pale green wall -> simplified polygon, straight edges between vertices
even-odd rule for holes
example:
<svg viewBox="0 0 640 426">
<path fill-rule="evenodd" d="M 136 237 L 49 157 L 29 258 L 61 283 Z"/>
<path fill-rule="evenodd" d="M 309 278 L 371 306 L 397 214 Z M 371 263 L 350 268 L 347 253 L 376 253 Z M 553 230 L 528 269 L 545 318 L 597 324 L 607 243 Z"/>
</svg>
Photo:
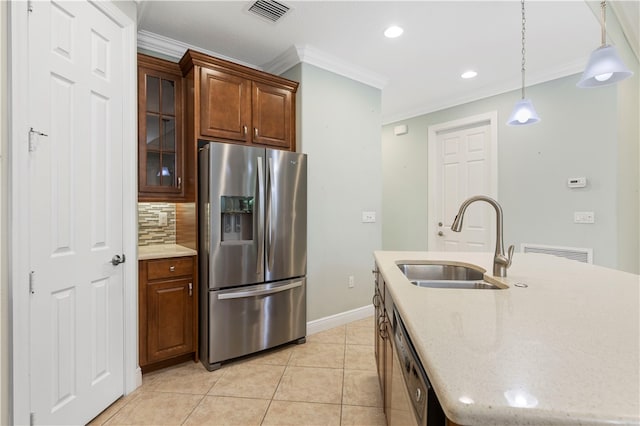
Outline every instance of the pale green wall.
<svg viewBox="0 0 640 426">
<path fill-rule="evenodd" d="M 427 130 L 429 126 L 494 110 L 498 111 L 498 196 L 505 213 L 505 244 L 515 244 L 517 249 L 522 242 L 575 247 L 590 247 L 594 249 L 594 264 L 638 272 L 638 178 L 638 139 L 626 141 L 620 139 L 619 117 L 623 114 L 616 86 L 587 90 L 575 88 L 579 74 L 526 88 L 527 96 L 531 98 L 542 120 L 533 126 L 513 127 L 504 125 L 520 91 L 511 92 L 383 126 L 383 248 L 426 250 L 428 242 L 426 227 L 430 217 L 427 208 Z M 622 243 L 618 235 L 630 228 L 632 242 L 623 244 L 633 262 L 619 262 L 618 251 Z M 596 221 L 594 225 L 573 224 L 573 211 L 594 211 Z M 568 177 L 586 176 L 589 183 L 585 189 L 569 189 L 566 184 Z M 630 214 L 619 215 L 619 188 L 625 188 L 624 203 Z M 403 136 L 393 136 L 393 126 L 407 124 L 410 132 Z M 618 180 L 623 173 L 632 175 L 629 183 L 621 186 Z M 636 154 L 627 158 L 626 150 Z"/>
<path fill-rule="evenodd" d="M 381 111 L 381 94 L 379 90 L 305 63 L 290 69 L 284 76 L 300 82 L 297 100 L 297 150 L 308 154 L 308 297 L 308 320 L 314 320 L 371 304 L 372 287 L 371 271 L 373 264 L 372 251 L 381 248 Z M 361 224 L 361 212 L 363 211 L 377 211 L 377 223 Z M 349 275 L 355 276 L 355 287 L 351 289 L 347 287 Z"/>
<path fill-rule="evenodd" d="M 9 349 L 8 282 L 6 234 L 7 208 L 7 159 L 8 127 L 7 89 L 8 51 L 7 47 L 8 31 L 8 25 L 7 2 L 0 2 L 0 424 L 5 425 L 9 424 Z"/>
</svg>

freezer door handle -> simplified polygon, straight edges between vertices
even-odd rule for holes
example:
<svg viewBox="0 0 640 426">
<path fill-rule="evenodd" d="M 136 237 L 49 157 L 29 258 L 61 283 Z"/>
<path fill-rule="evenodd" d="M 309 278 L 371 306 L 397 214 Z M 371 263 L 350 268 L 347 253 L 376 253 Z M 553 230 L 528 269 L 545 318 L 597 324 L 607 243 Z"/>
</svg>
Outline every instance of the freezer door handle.
<svg viewBox="0 0 640 426">
<path fill-rule="evenodd" d="M 258 235 L 257 239 L 258 243 L 256 265 L 257 263 L 256 274 L 260 277 L 262 276 L 264 263 L 264 198 L 265 188 L 264 184 L 263 161 L 263 157 L 257 157 L 257 178 L 258 182 L 257 186 L 258 198 L 258 210 L 257 221 Z"/>
<path fill-rule="evenodd" d="M 217 298 L 220 300 L 231 299 L 235 299 L 251 297 L 274 294 L 280 292 L 300 287 L 303 285 L 303 281 L 296 281 L 291 283 L 284 285 L 268 289 L 254 290 L 243 291 L 226 293 L 218 294 Z"/>
</svg>

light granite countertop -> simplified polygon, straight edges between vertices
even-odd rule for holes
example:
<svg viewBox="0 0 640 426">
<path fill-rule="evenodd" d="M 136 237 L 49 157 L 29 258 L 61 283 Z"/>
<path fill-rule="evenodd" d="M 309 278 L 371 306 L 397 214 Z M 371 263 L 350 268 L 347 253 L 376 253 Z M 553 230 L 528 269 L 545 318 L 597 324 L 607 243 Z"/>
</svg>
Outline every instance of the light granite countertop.
<svg viewBox="0 0 640 426">
<path fill-rule="evenodd" d="M 412 285 L 395 264 L 403 261 L 426 260 L 448 260 L 479 266 L 491 272 L 493 253 L 398 252 L 376 251 L 373 255 L 447 417 L 460 425 L 588 424 L 640 424 L 640 276 L 547 255 L 516 253 L 507 277 L 498 279 L 509 287 L 503 290 L 472 290 L 423 288 Z M 525 283 L 527 288 L 515 287 L 515 283 Z M 486 273 L 486 279 L 495 279 Z"/>
<path fill-rule="evenodd" d="M 193 256 L 197 254 L 195 250 L 176 244 L 156 244 L 154 245 L 138 246 L 138 260 L 144 260 L 176 257 L 189 256 Z"/>
</svg>

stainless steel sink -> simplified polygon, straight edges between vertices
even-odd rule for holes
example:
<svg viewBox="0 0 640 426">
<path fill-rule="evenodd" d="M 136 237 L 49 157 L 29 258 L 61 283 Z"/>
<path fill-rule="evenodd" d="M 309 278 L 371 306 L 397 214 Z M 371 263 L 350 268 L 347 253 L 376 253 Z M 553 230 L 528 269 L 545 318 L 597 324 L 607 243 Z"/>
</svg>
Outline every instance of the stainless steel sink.
<svg viewBox="0 0 640 426">
<path fill-rule="evenodd" d="M 410 280 L 411 283 L 420 287 L 436 288 L 459 289 L 484 289 L 497 290 L 502 288 L 483 280 L 471 281 L 447 280 Z"/>
<path fill-rule="evenodd" d="M 505 288 L 497 284 L 491 283 L 484 279 L 484 271 L 466 266 L 448 263 L 437 263 L 399 263 L 398 266 L 401 271 L 408 279 L 413 284 L 420 287 L 437 288 L 464 289 L 490 289 L 497 290 Z"/>
</svg>

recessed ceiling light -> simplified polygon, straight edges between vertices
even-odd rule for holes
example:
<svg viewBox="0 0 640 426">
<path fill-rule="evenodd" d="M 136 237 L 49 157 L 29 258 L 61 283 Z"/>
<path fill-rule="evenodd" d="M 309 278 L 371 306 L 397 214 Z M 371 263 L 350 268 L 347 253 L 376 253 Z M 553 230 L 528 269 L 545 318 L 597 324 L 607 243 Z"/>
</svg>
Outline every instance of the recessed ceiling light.
<svg viewBox="0 0 640 426">
<path fill-rule="evenodd" d="M 395 26 L 390 26 L 384 31 L 384 35 L 388 38 L 394 38 L 398 37 L 403 33 L 403 29 L 401 27 Z"/>
<path fill-rule="evenodd" d="M 472 70 L 469 70 L 461 74 L 461 78 L 466 79 L 470 79 L 476 77 L 478 73 L 477 72 Z"/>
</svg>

